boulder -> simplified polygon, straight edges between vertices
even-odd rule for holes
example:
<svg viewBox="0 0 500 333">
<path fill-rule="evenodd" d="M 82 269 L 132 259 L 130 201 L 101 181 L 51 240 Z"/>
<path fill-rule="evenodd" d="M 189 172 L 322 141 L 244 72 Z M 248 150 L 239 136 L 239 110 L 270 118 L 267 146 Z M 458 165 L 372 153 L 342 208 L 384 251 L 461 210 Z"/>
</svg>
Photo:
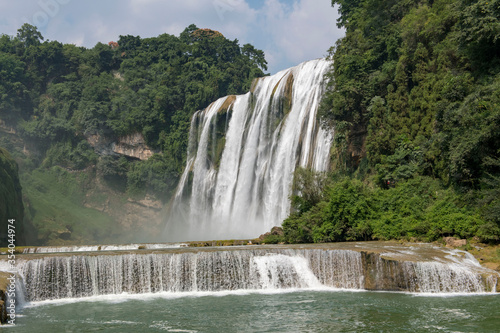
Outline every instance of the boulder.
<svg viewBox="0 0 500 333">
<path fill-rule="evenodd" d="M 460 239 L 453 237 L 443 237 L 443 239 L 446 245 L 446 247 L 454 248 L 462 246 L 464 246 L 467 244 L 467 240 L 465 239 Z"/>
</svg>

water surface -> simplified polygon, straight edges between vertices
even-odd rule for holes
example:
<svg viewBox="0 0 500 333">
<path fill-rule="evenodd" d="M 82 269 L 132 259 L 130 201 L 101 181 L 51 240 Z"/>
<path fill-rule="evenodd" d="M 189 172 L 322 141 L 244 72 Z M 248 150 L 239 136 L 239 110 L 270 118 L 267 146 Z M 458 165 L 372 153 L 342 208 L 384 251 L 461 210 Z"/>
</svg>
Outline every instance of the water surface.
<svg viewBox="0 0 500 333">
<path fill-rule="evenodd" d="M 310 291 L 266 293 L 232 292 L 210 293 L 166 293 L 159 295 L 103 296 L 82 301 L 72 300 L 33 303 L 22 311 L 15 327 L 10 327 L 6 332 L 170 332 L 498 332 L 500 328 L 500 295 L 436 296 L 425 296 L 412 294 L 356 291 Z"/>
</svg>

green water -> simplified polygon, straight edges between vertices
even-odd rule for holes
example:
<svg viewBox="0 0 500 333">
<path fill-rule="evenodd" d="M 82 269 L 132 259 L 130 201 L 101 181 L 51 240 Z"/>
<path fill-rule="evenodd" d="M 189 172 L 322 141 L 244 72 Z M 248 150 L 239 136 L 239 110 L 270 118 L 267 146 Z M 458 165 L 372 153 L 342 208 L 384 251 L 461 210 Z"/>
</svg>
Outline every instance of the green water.
<svg viewBox="0 0 500 333">
<path fill-rule="evenodd" d="M 500 332 L 500 295 L 429 297 L 394 293 L 364 292 L 301 291 L 289 293 L 267 294 L 186 294 L 181 297 L 175 295 L 151 296 L 134 296 L 128 299 L 115 296 L 71 303 L 43 303 L 24 309 L 15 327 L 5 328 L 6 332 L 192 332 Z"/>
</svg>

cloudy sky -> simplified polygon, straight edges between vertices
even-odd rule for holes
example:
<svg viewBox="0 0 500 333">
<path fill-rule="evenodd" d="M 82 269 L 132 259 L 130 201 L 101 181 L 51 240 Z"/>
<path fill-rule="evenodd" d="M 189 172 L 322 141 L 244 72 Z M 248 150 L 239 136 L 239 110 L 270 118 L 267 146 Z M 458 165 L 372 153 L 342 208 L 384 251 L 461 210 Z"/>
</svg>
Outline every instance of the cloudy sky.
<svg viewBox="0 0 500 333">
<path fill-rule="evenodd" d="M 241 45 L 251 43 L 257 48 L 265 51 L 270 74 L 295 65 L 300 62 L 325 56 L 329 47 L 345 33 L 334 25 L 338 14 L 336 8 L 331 7 L 331 0 L 133 0 L 0 0 L 0 34 L 15 35 L 23 23 L 27 22 L 37 26 L 46 39 L 88 47 L 92 47 L 98 42 L 118 41 L 119 35 L 138 35 L 142 37 L 153 37 L 166 32 L 177 36 L 192 22 L 201 28 L 210 28 L 219 31 L 231 40 L 238 39 Z"/>
</svg>

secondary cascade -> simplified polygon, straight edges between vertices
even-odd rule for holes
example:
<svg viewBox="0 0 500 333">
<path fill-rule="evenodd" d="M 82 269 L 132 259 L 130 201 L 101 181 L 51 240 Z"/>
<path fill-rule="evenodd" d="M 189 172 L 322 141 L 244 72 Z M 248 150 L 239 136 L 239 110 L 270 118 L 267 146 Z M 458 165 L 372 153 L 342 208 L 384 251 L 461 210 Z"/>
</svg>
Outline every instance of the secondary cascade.
<svg viewBox="0 0 500 333">
<path fill-rule="evenodd" d="M 239 238 L 253 238 L 279 224 L 288 216 L 290 208 L 289 198 L 296 166 L 311 168 L 316 171 L 326 171 L 329 165 L 330 148 L 334 132 L 322 129 L 316 117 L 324 87 L 324 75 L 332 63 L 323 59 L 306 62 L 268 77 L 261 78 L 255 81 L 250 92 L 244 95 L 222 97 L 205 109 L 194 114 L 191 125 L 187 162 L 171 207 L 165 231 L 165 240 L 197 240 Z"/>
<path fill-rule="evenodd" d="M 126 293 L 131 294 L 157 293 L 212 292 L 239 290 L 278 290 L 303 289 L 330 290 L 334 288 L 360 290 L 384 290 L 429 293 L 478 293 L 493 292 L 497 290 L 498 273 L 484 268 L 472 257 L 463 256 L 463 251 L 454 250 L 443 256 L 443 249 L 435 249 L 431 252 L 440 257 L 430 262 L 409 248 L 392 250 L 392 254 L 377 254 L 369 251 L 335 250 L 330 249 L 256 248 L 251 247 L 236 249 L 199 249 L 159 250 L 152 253 L 94 254 L 63 255 L 28 258 L 19 262 L 17 268 L 22 285 L 18 289 L 25 292 L 25 298 L 28 302 L 70 298 L 76 298 Z M 399 253 L 408 253 L 400 260 L 392 259 Z"/>
</svg>

